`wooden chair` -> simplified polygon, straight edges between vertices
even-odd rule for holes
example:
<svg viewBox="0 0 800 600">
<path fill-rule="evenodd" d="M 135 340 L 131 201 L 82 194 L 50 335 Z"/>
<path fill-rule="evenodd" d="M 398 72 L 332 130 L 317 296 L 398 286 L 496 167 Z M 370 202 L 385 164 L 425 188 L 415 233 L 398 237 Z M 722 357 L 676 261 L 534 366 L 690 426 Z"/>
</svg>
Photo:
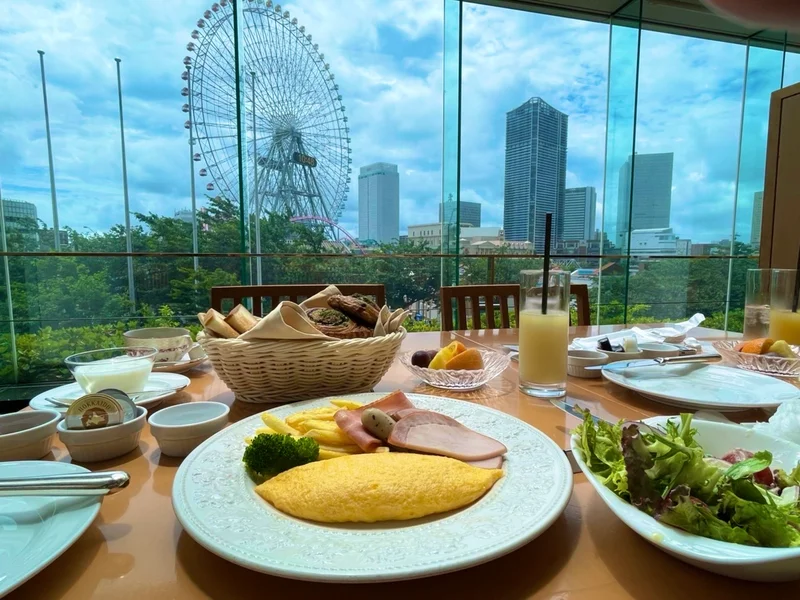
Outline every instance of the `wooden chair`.
<svg viewBox="0 0 800 600">
<path fill-rule="evenodd" d="M 222 312 L 223 301 L 231 299 L 234 306 L 241 303 L 243 299 L 252 298 L 252 313 L 256 316 L 263 316 L 262 306 L 264 298 L 271 301 L 270 310 L 276 307 L 283 299 L 298 303 L 325 289 L 326 285 L 322 284 L 300 284 L 284 285 L 223 286 L 211 287 L 211 307 Z M 381 284 L 337 284 L 338 289 L 345 295 L 349 295 L 357 293 L 374 298 L 379 307 L 385 305 L 385 286 Z"/>
<path fill-rule="evenodd" d="M 482 329 L 481 318 L 481 298 L 485 299 L 483 304 L 488 329 L 509 328 L 510 324 L 508 299 L 511 298 L 515 314 L 519 314 L 520 298 L 520 284 L 501 284 L 497 285 L 442 286 L 440 291 L 441 299 L 442 331 L 450 331 L 454 329 L 452 300 L 455 300 L 458 318 L 458 329 L 467 330 L 467 298 L 470 303 L 473 330 Z M 590 310 L 588 288 L 587 284 L 571 284 L 570 289 L 570 295 L 576 297 L 577 303 L 577 325 L 590 325 Z M 500 325 L 496 325 L 495 310 L 495 297 L 499 297 Z"/>
</svg>

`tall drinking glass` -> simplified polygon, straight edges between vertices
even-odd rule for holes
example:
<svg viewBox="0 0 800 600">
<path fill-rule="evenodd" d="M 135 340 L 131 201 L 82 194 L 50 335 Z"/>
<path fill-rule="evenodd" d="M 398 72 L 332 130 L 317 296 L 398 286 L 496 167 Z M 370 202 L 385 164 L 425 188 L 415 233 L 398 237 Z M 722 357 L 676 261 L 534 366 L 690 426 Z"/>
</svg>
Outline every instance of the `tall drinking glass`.
<svg viewBox="0 0 800 600">
<path fill-rule="evenodd" d="M 772 269 L 748 269 L 746 275 L 746 295 L 744 313 L 743 339 L 753 339 L 767 337 L 769 333 L 770 315 L 770 290 Z"/>
<path fill-rule="evenodd" d="M 772 269 L 770 297 L 770 314 L 769 337 L 774 340 L 784 340 L 791 345 L 800 345 L 800 312 L 793 311 L 796 277 L 798 272 L 793 269 Z"/>
<path fill-rule="evenodd" d="M 519 383 L 521 391 L 532 396 L 544 398 L 560 397 L 566 394 L 567 358 L 569 338 L 569 302 L 570 274 L 566 272 L 550 272 L 547 283 L 546 309 L 543 305 L 544 271 L 522 271 L 520 275 L 522 308 L 518 319 L 519 331 Z"/>
</svg>

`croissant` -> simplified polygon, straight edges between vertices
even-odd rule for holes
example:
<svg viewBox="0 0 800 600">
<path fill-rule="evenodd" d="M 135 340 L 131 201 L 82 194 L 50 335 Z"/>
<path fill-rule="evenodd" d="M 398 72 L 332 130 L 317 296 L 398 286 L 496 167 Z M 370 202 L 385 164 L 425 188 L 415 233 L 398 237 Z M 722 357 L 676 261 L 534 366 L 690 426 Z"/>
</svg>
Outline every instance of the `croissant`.
<svg viewBox="0 0 800 600">
<path fill-rule="evenodd" d="M 331 337 L 342 339 L 364 338 L 371 337 L 373 332 L 370 328 L 358 324 L 345 314 L 337 310 L 329 308 L 312 308 L 307 311 L 307 315 L 315 327 L 322 333 Z"/>
<path fill-rule="evenodd" d="M 330 307 L 343 313 L 357 322 L 373 329 L 379 318 L 379 310 L 373 301 L 368 301 L 363 298 L 352 296 L 335 295 L 328 298 L 328 303 Z"/>
</svg>

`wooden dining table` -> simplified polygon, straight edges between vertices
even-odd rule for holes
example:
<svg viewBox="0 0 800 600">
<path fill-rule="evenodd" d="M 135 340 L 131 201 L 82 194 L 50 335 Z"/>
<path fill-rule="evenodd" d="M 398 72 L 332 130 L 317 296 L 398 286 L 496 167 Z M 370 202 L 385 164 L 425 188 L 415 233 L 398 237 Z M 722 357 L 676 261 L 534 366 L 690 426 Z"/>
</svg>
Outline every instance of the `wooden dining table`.
<svg viewBox="0 0 800 600">
<path fill-rule="evenodd" d="M 613 599 L 671 600 L 682 597 L 708 600 L 761 597 L 798 598 L 800 583 L 758 584 L 720 577 L 676 560 L 639 537 L 609 510 L 580 472 L 574 476 L 574 488 L 567 509 L 545 532 L 525 546 L 499 559 L 461 571 L 417 580 L 378 584 L 326 584 L 289 580 L 258 573 L 225 561 L 197 544 L 178 523 L 171 504 L 172 483 L 182 460 L 163 456 L 146 425 L 138 449 L 115 460 L 84 465 L 93 470 L 122 469 L 132 476 L 128 489 L 104 499 L 97 519 L 81 538 L 58 559 L 8 596 L 9 600 L 82 600 L 93 598 L 120 600 L 307 598 L 381 599 L 457 598 L 598 600 Z M 520 393 L 516 363 L 482 389 L 464 393 L 444 392 L 421 383 L 396 360 L 374 391 L 387 392 L 398 389 L 408 392 L 446 396 L 495 408 L 534 425 L 563 448 L 567 448 L 569 432 L 579 421 L 549 403 Z M 611 421 L 676 413 L 676 409 L 650 400 L 601 379 L 568 379 L 567 396 Z M 187 389 L 165 401 L 162 407 L 178 403 L 207 400 L 229 403 L 231 422 L 262 412 L 270 405 L 240 403 L 208 364 L 187 374 L 192 381 Z M 402 351 L 438 348 L 458 339 L 468 347 L 503 349 L 504 345 L 517 343 L 518 330 L 495 330 L 409 333 L 402 344 Z M 619 326 L 571 327 L 572 337 L 584 337 L 617 330 Z M 726 332 L 699 328 L 688 333 L 699 340 L 726 339 Z M 730 418 L 741 421 L 762 420 L 767 416 L 759 410 L 730 414 Z M 58 441 L 49 459 L 70 463 L 70 456 Z M 253 531 L 253 536 L 270 535 L 268 531 Z"/>
</svg>

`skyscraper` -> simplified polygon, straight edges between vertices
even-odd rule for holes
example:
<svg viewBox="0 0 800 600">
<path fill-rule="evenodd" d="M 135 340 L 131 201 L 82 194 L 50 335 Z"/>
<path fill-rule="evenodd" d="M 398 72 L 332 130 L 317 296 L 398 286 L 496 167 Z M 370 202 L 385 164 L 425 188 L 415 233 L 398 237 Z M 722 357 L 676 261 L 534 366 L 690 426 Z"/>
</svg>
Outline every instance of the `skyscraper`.
<svg viewBox="0 0 800 600">
<path fill-rule="evenodd" d="M 461 201 L 460 220 L 460 226 L 481 227 L 481 204 L 476 202 L 471 202 Z M 451 200 L 440 204 L 440 211 L 439 218 L 440 222 L 454 223 L 456 218 L 457 203 Z"/>
<path fill-rule="evenodd" d="M 578 188 L 570 188 L 565 190 L 563 229 L 561 240 L 591 240 L 595 230 L 596 194 L 596 189 L 592 187 L 580 187 Z"/>
<path fill-rule="evenodd" d="M 751 225 L 750 245 L 756 248 L 760 246 L 761 231 L 762 223 L 763 201 L 763 191 L 759 191 L 754 193 L 753 207 Z"/>
<path fill-rule="evenodd" d="M 534 97 L 507 113 L 504 198 L 504 223 L 505 239 L 513 241 L 531 241 L 535 250 L 540 253 L 544 250 L 545 216 L 550 211 L 554 216 L 554 242 L 562 238 L 567 154 L 568 115 L 557 110 L 538 97 Z"/>
<path fill-rule="evenodd" d="M 359 240 L 374 240 L 381 243 L 388 243 L 399 238 L 399 177 L 397 165 L 386 163 L 375 163 L 367 166 L 361 167 L 359 177 Z"/>
<path fill-rule="evenodd" d="M 621 248 L 627 247 L 629 231 L 642 229 L 670 228 L 671 195 L 673 162 L 674 154 L 670 153 L 636 154 L 628 159 L 620 169 L 619 175 L 616 238 L 616 245 Z M 631 200 L 631 170 L 633 164 L 633 176 L 632 213 L 629 220 L 629 211 Z"/>
</svg>

